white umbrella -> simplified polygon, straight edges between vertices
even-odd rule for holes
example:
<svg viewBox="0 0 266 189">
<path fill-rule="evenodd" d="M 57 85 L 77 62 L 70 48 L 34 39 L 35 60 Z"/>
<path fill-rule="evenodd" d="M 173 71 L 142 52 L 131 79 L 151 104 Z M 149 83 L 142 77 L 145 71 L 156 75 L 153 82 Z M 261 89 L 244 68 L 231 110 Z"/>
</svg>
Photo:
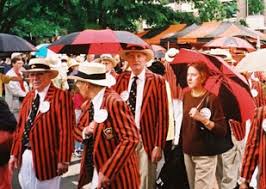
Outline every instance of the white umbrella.
<svg viewBox="0 0 266 189">
<path fill-rule="evenodd" d="M 238 63 L 236 67 L 235 67 L 237 71 L 242 72 L 252 72 L 261 71 L 265 72 L 266 70 L 266 49 L 260 49 L 254 52 L 249 53 Z"/>
</svg>

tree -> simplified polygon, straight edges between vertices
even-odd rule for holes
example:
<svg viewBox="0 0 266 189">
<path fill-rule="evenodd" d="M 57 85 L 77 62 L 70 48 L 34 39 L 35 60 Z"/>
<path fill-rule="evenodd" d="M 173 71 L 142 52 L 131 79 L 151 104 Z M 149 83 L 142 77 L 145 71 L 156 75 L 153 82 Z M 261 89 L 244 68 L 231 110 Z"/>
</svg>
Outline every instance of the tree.
<svg viewBox="0 0 266 189">
<path fill-rule="evenodd" d="M 222 3 L 218 0 L 206 0 L 204 1 L 200 0 L 196 0 L 194 1 L 195 5 L 195 8 L 197 8 L 199 12 L 199 16 L 201 21 L 204 22 L 214 20 L 223 20 L 226 16 L 226 12 Z"/>
<path fill-rule="evenodd" d="M 33 36 L 47 37 L 55 35 L 56 33 L 63 34 L 70 32 L 79 31 L 88 28 L 108 28 L 135 31 L 137 26 L 136 22 L 140 20 L 146 20 L 149 25 L 161 25 L 176 22 L 176 14 L 169 8 L 162 6 L 164 5 L 161 1 L 147 0 L 67 0 L 26 0 L 0 0 L 0 26 L 1 32 L 12 33 L 22 36 L 29 36 L 30 34 Z"/>
<path fill-rule="evenodd" d="M 249 0 L 248 3 L 249 10 L 249 14 L 254 14 L 252 15 L 262 13 L 264 9 L 264 4 L 263 0 Z"/>
</svg>

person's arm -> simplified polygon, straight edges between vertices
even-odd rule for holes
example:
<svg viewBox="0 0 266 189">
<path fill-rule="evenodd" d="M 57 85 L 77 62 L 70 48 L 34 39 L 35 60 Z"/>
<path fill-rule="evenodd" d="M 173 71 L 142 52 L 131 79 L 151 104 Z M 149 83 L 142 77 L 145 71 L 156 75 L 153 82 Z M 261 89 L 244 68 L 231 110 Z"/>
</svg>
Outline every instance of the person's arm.
<svg viewBox="0 0 266 189">
<path fill-rule="evenodd" d="M 190 109 L 189 115 L 194 119 L 201 122 L 204 126 L 205 128 L 209 130 L 214 134 L 220 137 L 224 137 L 226 135 L 227 129 L 227 123 L 226 123 L 222 108 L 221 104 L 218 98 L 218 97 L 213 96 L 209 96 L 209 105 L 208 109 L 210 110 L 211 117 L 209 118 L 207 118 L 201 114 L 199 110 L 195 107 Z"/>
<path fill-rule="evenodd" d="M 58 157 L 58 171 L 57 169 L 58 174 L 61 174 L 66 172 L 70 161 L 71 161 L 71 156 L 73 149 L 73 130 L 75 126 L 75 122 L 74 109 L 73 102 L 71 97 L 70 92 L 66 91 L 62 92 L 60 92 L 60 95 L 56 97 L 55 101 L 59 101 L 61 102 L 56 102 L 59 107 L 58 106 L 57 113 L 57 125 L 59 129 L 59 134 L 58 138 L 59 142 Z"/>
<path fill-rule="evenodd" d="M 256 110 L 256 113 L 251 125 L 251 128 L 248 137 L 243 156 L 241 172 L 240 177 L 242 178 L 238 179 L 242 182 L 240 182 L 244 187 L 244 184 L 248 185 L 252 177 L 253 173 L 255 169 L 258 164 L 259 152 L 259 146 L 261 138 L 262 126 L 261 127 L 263 118 L 262 120 L 263 115 L 266 110 L 266 108 L 265 107 L 261 107 Z"/>
<path fill-rule="evenodd" d="M 14 131 L 16 127 L 17 123 L 16 119 L 12 112 L 11 113 L 7 103 L 5 101 L 1 96 L 0 98 L 0 129 L 3 130 L 10 131 Z"/>
<path fill-rule="evenodd" d="M 111 128 L 113 133 L 117 138 L 118 143 L 110 158 L 105 163 L 102 167 L 99 175 L 102 174 L 102 179 L 104 180 L 98 182 L 104 182 L 110 180 L 119 173 L 119 172 L 128 161 L 128 159 L 134 152 L 136 147 L 139 142 L 139 133 L 135 124 L 134 119 L 130 110 L 124 101 L 115 99 L 110 99 L 107 103 L 107 107 L 113 107 L 108 112 L 108 118 L 111 124 Z"/>
</svg>

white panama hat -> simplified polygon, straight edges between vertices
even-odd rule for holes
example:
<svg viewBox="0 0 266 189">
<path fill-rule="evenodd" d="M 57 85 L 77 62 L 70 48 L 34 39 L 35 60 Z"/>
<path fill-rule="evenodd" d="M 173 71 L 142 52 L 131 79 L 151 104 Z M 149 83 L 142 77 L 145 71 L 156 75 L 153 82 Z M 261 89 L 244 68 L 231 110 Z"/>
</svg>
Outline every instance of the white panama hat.
<svg viewBox="0 0 266 189">
<path fill-rule="evenodd" d="M 106 66 L 102 64 L 94 62 L 86 63 L 88 62 L 84 62 L 79 65 L 78 72 L 77 74 L 73 76 L 69 76 L 68 79 L 78 80 L 91 83 L 96 85 L 103 86 L 109 86 L 109 81 L 106 76 Z"/>
<path fill-rule="evenodd" d="M 27 70 L 21 71 L 26 74 L 28 73 L 41 72 L 51 72 L 52 74 L 51 79 L 53 79 L 58 75 L 58 71 L 53 69 L 50 68 L 52 67 L 50 67 L 48 62 L 47 59 L 43 58 L 34 58 L 30 59 L 29 64 L 29 68 Z"/>
<path fill-rule="evenodd" d="M 172 62 L 173 61 L 176 54 L 179 53 L 179 50 L 175 48 L 170 48 L 165 54 L 165 60 L 168 62 Z"/>
</svg>

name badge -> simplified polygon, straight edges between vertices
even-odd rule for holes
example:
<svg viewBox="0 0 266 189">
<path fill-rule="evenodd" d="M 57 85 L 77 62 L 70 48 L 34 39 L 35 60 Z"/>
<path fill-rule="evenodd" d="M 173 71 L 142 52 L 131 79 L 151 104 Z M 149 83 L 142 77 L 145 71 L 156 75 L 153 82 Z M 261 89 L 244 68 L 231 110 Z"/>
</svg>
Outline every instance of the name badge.
<svg viewBox="0 0 266 189">
<path fill-rule="evenodd" d="M 101 109 L 96 111 L 95 112 L 94 117 L 94 121 L 97 123 L 102 123 L 107 119 L 108 115 L 108 114 L 107 110 L 103 109 Z"/>
<path fill-rule="evenodd" d="M 202 108 L 200 111 L 201 115 L 206 118 L 209 119 L 210 119 L 211 115 L 211 113 L 210 109 L 205 107 L 206 108 Z"/>
<path fill-rule="evenodd" d="M 120 97 L 121 97 L 123 101 L 127 101 L 129 97 L 129 95 L 128 91 L 123 91 L 122 93 L 121 91 Z"/>
<path fill-rule="evenodd" d="M 258 95 L 258 91 L 257 90 L 253 88 L 254 89 L 251 89 L 252 98 L 253 97 L 257 97 Z"/>
<path fill-rule="evenodd" d="M 109 140 L 113 138 L 114 138 L 114 134 L 113 129 L 112 127 L 109 127 L 103 130 L 103 131 L 105 138 Z"/>
<path fill-rule="evenodd" d="M 262 127 L 265 133 L 266 131 L 266 119 L 263 119 L 262 126 Z"/>
</svg>

